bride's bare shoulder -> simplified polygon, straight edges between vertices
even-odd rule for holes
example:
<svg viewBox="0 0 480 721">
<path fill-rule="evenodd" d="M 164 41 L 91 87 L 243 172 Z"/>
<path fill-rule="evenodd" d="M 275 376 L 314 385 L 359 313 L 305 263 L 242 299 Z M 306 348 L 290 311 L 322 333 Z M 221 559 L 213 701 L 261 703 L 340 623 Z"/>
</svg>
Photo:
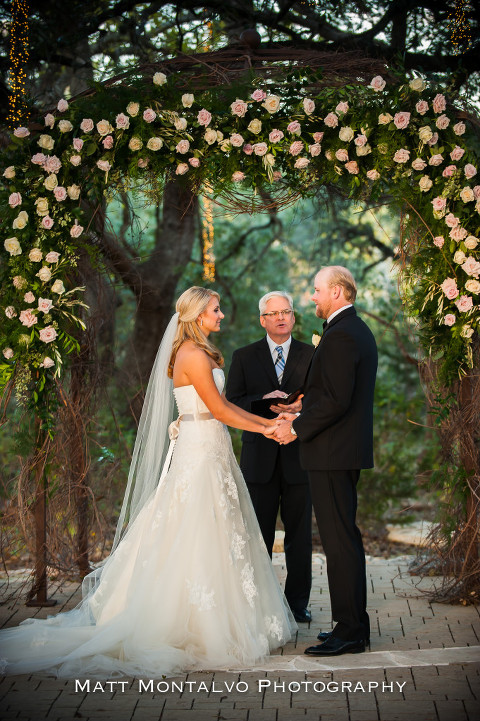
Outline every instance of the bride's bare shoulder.
<svg viewBox="0 0 480 721">
<path fill-rule="evenodd" d="M 210 366 L 210 359 L 206 352 L 197 345 L 192 340 L 185 340 L 178 350 L 175 361 L 175 366 L 180 367 L 183 369 L 188 369 L 193 365 L 206 366 Z"/>
</svg>

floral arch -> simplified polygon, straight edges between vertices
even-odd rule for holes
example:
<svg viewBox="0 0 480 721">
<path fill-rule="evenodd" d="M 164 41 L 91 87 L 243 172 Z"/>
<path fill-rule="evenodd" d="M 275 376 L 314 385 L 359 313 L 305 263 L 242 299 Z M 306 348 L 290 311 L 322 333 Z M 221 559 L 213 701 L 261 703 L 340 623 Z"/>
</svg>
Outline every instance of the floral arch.
<svg viewBox="0 0 480 721">
<path fill-rule="evenodd" d="M 321 58 L 281 60 L 263 54 L 260 66 L 229 55 L 231 72 L 202 61 L 201 72 L 190 57 L 137 69 L 69 102 L 64 99 L 37 124 L 15 128 L 7 146 L 0 152 L 1 262 L 0 388 L 4 391 L 15 384 L 18 394 L 49 429 L 55 422 L 51 402 L 67 356 L 76 345 L 72 327 L 84 325 L 77 312 L 82 303 L 82 289 L 71 284 L 80 247 L 89 246 L 92 212 L 110 188 L 122 182 L 177 177 L 199 192 L 208 183 L 216 195 L 241 204 L 241 191 L 268 188 L 275 198 L 307 194 L 322 184 L 333 184 L 350 197 L 375 202 L 387 194 L 405 211 L 401 254 L 404 259 L 403 293 L 411 314 L 418 318 L 426 356 L 434 356 L 440 364 L 440 376 L 447 385 L 472 375 L 480 325 L 480 184 L 477 180 L 478 156 L 474 121 L 440 89 L 417 77 L 409 80 L 386 71 L 369 78 L 360 61 L 348 79 L 341 69 L 346 56 L 336 56 L 337 67 L 325 75 Z M 477 498 L 477 476 L 473 496 Z"/>
</svg>

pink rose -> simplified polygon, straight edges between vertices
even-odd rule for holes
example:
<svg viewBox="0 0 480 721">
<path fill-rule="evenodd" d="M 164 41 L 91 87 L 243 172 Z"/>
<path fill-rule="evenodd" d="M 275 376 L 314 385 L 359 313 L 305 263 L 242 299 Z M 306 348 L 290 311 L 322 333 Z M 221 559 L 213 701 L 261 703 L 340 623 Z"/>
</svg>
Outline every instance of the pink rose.
<svg viewBox="0 0 480 721">
<path fill-rule="evenodd" d="M 147 167 L 149 163 L 149 159 L 147 158 L 139 158 L 137 162 L 137 166 L 142 169 L 146 168 Z"/>
<path fill-rule="evenodd" d="M 253 145 L 252 145 L 248 143 L 243 146 L 243 152 L 248 155 L 251 155 L 253 152 Z"/>
<path fill-rule="evenodd" d="M 55 364 L 54 360 L 47 356 L 45 356 L 45 357 L 41 363 L 40 364 L 41 367 L 48 368 L 53 367 Z"/>
<path fill-rule="evenodd" d="M 76 151 L 79 152 L 82 150 L 84 143 L 84 141 L 80 138 L 74 138 L 73 142 L 73 146 Z"/>
<path fill-rule="evenodd" d="M 303 105 L 304 111 L 306 115 L 310 115 L 314 112 L 315 108 L 315 103 L 312 99 L 306 98 L 304 98 L 303 103 Z"/>
<path fill-rule="evenodd" d="M 468 256 L 461 266 L 467 275 L 473 276 L 478 279 L 480 272 L 480 261 L 478 261 L 472 256 Z"/>
<path fill-rule="evenodd" d="M 65 112 L 68 108 L 69 107 L 68 102 L 64 99 L 60 99 L 57 105 L 58 112 Z"/>
<path fill-rule="evenodd" d="M 62 186 L 59 186 L 55 187 L 53 192 L 56 200 L 60 202 L 65 200 L 67 197 L 67 193 L 66 189 Z"/>
<path fill-rule="evenodd" d="M 45 261 L 48 263 L 57 263 L 59 258 L 61 254 L 55 251 L 50 251 L 45 257 Z"/>
<path fill-rule="evenodd" d="M 199 167 L 200 164 L 200 160 L 196 157 L 190 157 L 188 163 L 193 167 Z"/>
<path fill-rule="evenodd" d="M 292 121 L 287 127 L 287 131 L 288 131 L 293 134 L 300 134 L 301 132 L 301 126 L 299 122 L 297 121 Z"/>
<path fill-rule="evenodd" d="M 232 114 L 233 114 L 239 117 L 244 117 L 247 111 L 248 111 L 248 107 L 247 103 L 237 98 L 230 106 Z M 205 123 L 207 125 L 209 123 Z"/>
<path fill-rule="evenodd" d="M 176 146 L 176 151 L 179 153 L 183 154 L 187 153 L 190 148 L 190 144 L 188 140 L 182 138 Z"/>
<path fill-rule="evenodd" d="M 52 128 L 53 128 L 55 120 L 55 118 L 52 113 L 47 113 L 44 119 L 45 126 Z"/>
<path fill-rule="evenodd" d="M 471 296 L 462 295 L 455 301 L 455 305 L 456 305 L 460 312 L 466 312 L 470 310 L 473 306 L 473 301 Z"/>
<path fill-rule="evenodd" d="M 61 168 L 61 163 L 60 159 L 56 156 L 47 156 L 44 163 L 43 168 L 46 172 L 51 173 L 58 173 Z"/>
<path fill-rule="evenodd" d="M 324 134 L 323 130 L 322 132 L 316 132 L 313 134 L 313 138 L 316 144 L 317 143 L 321 143 L 322 140 L 324 135 Z"/>
<path fill-rule="evenodd" d="M 441 94 L 437 94 L 433 100 L 432 104 L 434 112 L 438 114 L 438 113 L 442 113 L 446 108 L 446 102 L 445 97 Z"/>
<path fill-rule="evenodd" d="M 385 80 L 380 76 L 379 75 L 374 77 L 371 81 L 370 86 L 374 91 L 378 92 L 383 90 L 386 84 Z"/>
<path fill-rule="evenodd" d="M 24 296 L 24 301 L 27 303 L 32 303 L 35 301 L 35 297 L 33 293 L 34 292 L 28 291 Z"/>
<path fill-rule="evenodd" d="M 456 161 L 460 160 L 463 156 L 465 152 L 465 150 L 459 146 L 457 145 L 450 153 L 450 157 L 452 161 Z"/>
<path fill-rule="evenodd" d="M 92 119 L 88 118 L 84 118 L 86 119 L 83 119 L 80 125 L 80 129 L 85 133 L 88 133 L 92 131 L 94 127 L 94 123 Z"/>
<path fill-rule="evenodd" d="M 428 110 L 428 106 L 429 107 L 427 102 L 423 100 L 419 100 L 415 106 L 417 111 L 420 115 L 424 115 Z"/>
<path fill-rule="evenodd" d="M 99 169 L 105 172 L 107 172 L 111 169 L 112 165 L 106 160 L 98 160 L 96 164 Z"/>
<path fill-rule="evenodd" d="M 260 89 L 256 89 L 251 95 L 251 97 L 254 101 L 259 102 L 263 101 L 266 97 L 266 93 L 262 90 Z"/>
<path fill-rule="evenodd" d="M 410 151 L 404 148 L 397 150 L 393 158 L 394 161 L 398 163 L 404 163 L 408 161 L 410 156 Z"/>
<path fill-rule="evenodd" d="M 42 226 L 46 229 L 50 229 L 53 227 L 54 221 L 50 216 L 47 215 L 43 217 L 41 222 Z"/>
<path fill-rule="evenodd" d="M 294 165 L 295 169 L 305 169 L 308 165 L 310 161 L 308 158 L 304 157 L 298 157 Z"/>
<path fill-rule="evenodd" d="M 450 313 L 450 314 L 445 315 L 444 320 L 444 324 L 447 326 L 451 326 L 455 324 L 456 319 L 455 315 Z"/>
<path fill-rule="evenodd" d="M 434 132 L 432 136 L 427 142 L 428 145 L 431 146 L 435 145 L 438 141 L 439 137 L 437 132 Z"/>
<path fill-rule="evenodd" d="M 325 117 L 324 122 L 328 127 L 334 128 L 338 126 L 338 116 L 334 113 L 330 113 Z"/>
<path fill-rule="evenodd" d="M 448 227 L 453 228 L 459 225 L 459 218 L 454 216 L 453 213 L 450 213 L 446 215 L 445 219 L 445 223 L 446 223 Z"/>
<path fill-rule="evenodd" d="M 457 297 L 459 293 L 456 283 L 456 279 L 448 277 L 450 278 L 446 278 L 440 286 L 446 297 L 451 300 Z"/>
<path fill-rule="evenodd" d="M 25 127 L 19 127 L 14 129 L 14 133 L 15 137 L 22 138 L 26 137 L 30 135 L 30 131 Z"/>
<path fill-rule="evenodd" d="M 350 161 L 345 164 L 345 167 L 350 174 L 355 174 L 355 175 L 359 173 L 359 167 L 356 161 Z"/>
<path fill-rule="evenodd" d="M 143 118 L 145 122 L 150 123 L 151 123 L 156 119 L 157 115 L 155 111 L 151 108 L 147 108 L 143 113 Z"/>
<path fill-rule="evenodd" d="M 473 188 L 473 191 L 475 199 L 479 199 L 480 197 L 480 185 L 478 185 Z"/>
<path fill-rule="evenodd" d="M 22 324 L 27 327 L 31 327 L 38 322 L 38 317 L 29 309 L 21 310 L 20 314 L 19 319 Z"/>
<path fill-rule="evenodd" d="M 321 145 L 318 143 L 314 143 L 316 144 L 309 145 L 309 152 L 312 157 L 316 157 L 320 155 L 321 151 Z"/>
<path fill-rule="evenodd" d="M 367 170 L 366 176 L 367 174 L 368 179 L 374 181 L 379 179 L 380 178 L 380 174 L 376 169 L 372 169 L 368 171 Z"/>
<path fill-rule="evenodd" d="M 436 121 L 436 125 L 438 129 L 442 130 L 446 129 L 449 125 L 450 124 L 450 120 L 447 115 L 442 114 L 444 115 L 439 116 Z"/>
<path fill-rule="evenodd" d="M 241 171 L 235 171 L 232 175 L 232 181 L 235 182 L 240 182 L 245 178 L 245 174 Z"/>
<path fill-rule="evenodd" d="M 456 135 L 462 135 L 466 132 L 466 127 L 465 123 L 461 122 L 459 122 L 453 126 L 453 129 Z"/>
<path fill-rule="evenodd" d="M 349 156 L 348 155 L 348 151 L 342 148 L 336 151 L 335 155 L 340 162 L 344 162 L 348 161 Z"/>
<path fill-rule="evenodd" d="M 436 211 L 443 211 L 446 206 L 446 198 L 443 198 L 438 196 L 432 200 L 433 209 Z"/>
<path fill-rule="evenodd" d="M 72 155 L 70 158 L 70 163 L 75 166 L 76 166 L 80 165 L 81 161 L 81 156 L 79 155 Z"/>
<path fill-rule="evenodd" d="M 11 348 L 7 347 L 8 348 L 3 349 L 2 354 L 3 352 L 4 357 L 8 360 L 12 358 L 14 354 L 13 350 Z"/>
<path fill-rule="evenodd" d="M 449 165 L 443 170 L 442 175 L 444 177 L 452 177 L 454 173 L 457 169 L 457 165 Z"/>
<path fill-rule="evenodd" d="M 257 143 L 253 144 L 254 152 L 257 156 L 262 156 L 266 154 L 268 149 L 267 143 L 263 142 L 259 142 L 261 143 Z"/>
<path fill-rule="evenodd" d="M 38 301 L 38 310 L 44 313 L 48 313 L 51 308 L 52 308 L 53 304 L 52 300 L 43 298 L 39 298 Z"/>
<path fill-rule="evenodd" d="M 289 149 L 289 153 L 294 156 L 298 155 L 303 150 L 304 146 L 302 141 L 298 140 L 299 141 L 295 141 L 290 145 Z"/>
<path fill-rule="evenodd" d="M 434 154 L 429 160 L 429 165 L 433 166 L 437 166 L 441 164 L 442 163 L 444 158 L 441 154 Z"/>
<path fill-rule="evenodd" d="M 416 158 L 411 164 L 414 170 L 420 171 L 424 169 L 425 168 L 427 164 L 424 160 L 420 158 Z"/>
<path fill-rule="evenodd" d="M 279 142 L 283 139 L 284 135 L 283 131 L 282 131 L 278 129 L 273 129 L 269 134 L 269 141 L 274 144 Z"/>
<path fill-rule="evenodd" d="M 280 170 L 279 172 L 278 170 L 273 172 L 273 179 L 274 181 L 278 181 L 282 178 L 282 174 Z"/>
<path fill-rule="evenodd" d="M 15 192 L 11 194 L 10 194 L 8 202 L 10 206 L 10 207 L 14 208 L 22 204 L 22 197 L 20 193 L 19 192 Z"/>
<path fill-rule="evenodd" d="M 31 157 L 31 162 L 34 164 L 38 165 L 43 166 L 46 160 L 47 155 L 46 157 L 43 153 L 37 153 Z"/>
<path fill-rule="evenodd" d="M 81 225 L 78 224 L 78 221 L 75 221 L 75 223 L 70 229 L 70 236 L 73 238 L 78 238 L 82 233 L 84 229 Z"/>
<path fill-rule="evenodd" d="M 179 163 L 181 164 L 177 165 L 176 171 L 175 171 L 177 175 L 182 175 L 186 173 L 189 169 L 189 168 L 188 164 L 184 163 Z"/>
<path fill-rule="evenodd" d="M 116 127 L 123 130 L 128 129 L 130 124 L 130 118 L 126 115 L 122 113 L 121 113 L 116 116 Z"/>
<path fill-rule="evenodd" d="M 449 237 L 454 240 L 454 241 L 459 242 L 465 239 L 468 235 L 467 230 L 460 226 L 459 226 L 452 228 L 452 229 L 449 234 Z"/>
<path fill-rule="evenodd" d="M 104 148 L 108 150 L 112 148 L 114 143 L 114 140 L 112 135 L 108 135 L 102 140 L 102 144 Z"/>
<path fill-rule="evenodd" d="M 410 113 L 403 111 L 395 114 L 393 122 L 398 129 L 405 129 L 409 125 L 410 119 Z"/>
<path fill-rule="evenodd" d="M 53 326 L 47 326 L 39 331 L 39 336 L 40 340 L 46 343 L 49 343 L 55 340 L 57 336 L 57 332 Z"/>
<path fill-rule="evenodd" d="M 359 134 L 354 140 L 355 145 L 359 147 L 363 147 L 367 142 L 367 137 L 363 134 Z"/>
<path fill-rule="evenodd" d="M 347 102 L 343 101 L 339 102 L 335 109 L 336 114 L 344 113 L 348 112 L 349 108 L 349 106 Z"/>
<path fill-rule="evenodd" d="M 210 112 L 203 108 L 198 113 L 197 120 L 200 125 L 207 126 L 210 124 L 212 117 Z"/>
<path fill-rule="evenodd" d="M 438 236 L 436 237 L 435 237 L 433 242 L 435 246 L 439 248 L 443 247 L 444 243 L 444 237 L 442 236 Z"/>
<path fill-rule="evenodd" d="M 241 147 L 244 143 L 244 139 L 242 135 L 238 133 L 235 133 L 230 136 L 230 141 L 233 147 Z"/>
<path fill-rule="evenodd" d="M 467 179 L 469 179 L 473 177 L 477 174 L 477 170 L 476 167 L 469 163 L 469 164 L 465 165 L 464 169 L 464 173 Z"/>
</svg>

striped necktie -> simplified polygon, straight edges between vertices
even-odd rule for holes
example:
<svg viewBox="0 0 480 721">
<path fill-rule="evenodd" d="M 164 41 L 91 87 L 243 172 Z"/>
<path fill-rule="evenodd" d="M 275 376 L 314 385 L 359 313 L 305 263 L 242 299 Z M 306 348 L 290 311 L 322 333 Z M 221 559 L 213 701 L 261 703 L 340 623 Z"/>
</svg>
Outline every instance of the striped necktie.
<svg viewBox="0 0 480 721">
<path fill-rule="evenodd" d="M 277 357 L 275 363 L 275 368 L 277 376 L 279 383 L 281 383 L 285 366 L 285 359 L 283 355 L 283 350 L 282 346 L 277 346 L 275 349 L 277 353 Z"/>
</svg>

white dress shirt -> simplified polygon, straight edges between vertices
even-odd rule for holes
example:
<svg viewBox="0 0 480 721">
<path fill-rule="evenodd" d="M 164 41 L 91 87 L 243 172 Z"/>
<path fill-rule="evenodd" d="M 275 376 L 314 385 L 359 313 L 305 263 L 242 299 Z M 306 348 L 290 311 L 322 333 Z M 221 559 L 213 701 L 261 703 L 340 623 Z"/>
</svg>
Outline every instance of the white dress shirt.
<svg viewBox="0 0 480 721">
<path fill-rule="evenodd" d="M 348 308 L 353 307 L 353 304 L 348 304 L 333 312 L 327 319 L 327 323 L 330 323 L 333 318 Z"/>
</svg>

